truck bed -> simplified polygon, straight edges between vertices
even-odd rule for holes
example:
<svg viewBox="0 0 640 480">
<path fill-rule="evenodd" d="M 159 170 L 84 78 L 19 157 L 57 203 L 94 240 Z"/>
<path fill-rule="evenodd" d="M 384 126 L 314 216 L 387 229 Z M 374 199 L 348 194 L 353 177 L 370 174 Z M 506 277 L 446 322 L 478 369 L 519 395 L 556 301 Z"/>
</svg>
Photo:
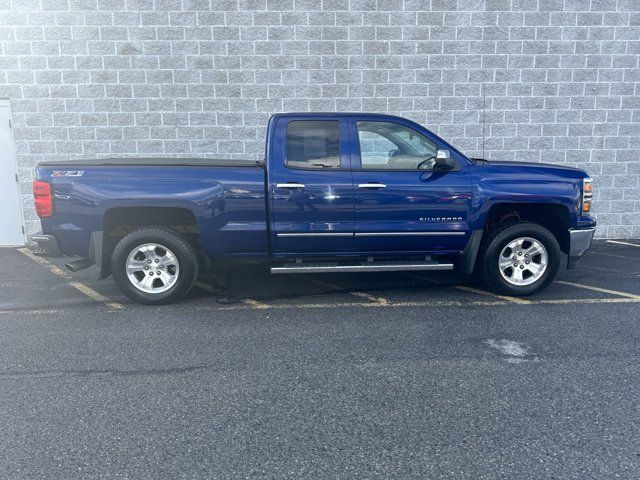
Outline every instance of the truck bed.
<svg viewBox="0 0 640 480">
<path fill-rule="evenodd" d="M 65 160 L 42 162 L 37 165 L 45 168 L 51 166 L 74 167 L 85 166 L 89 167 L 100 166 L 159 166 L 163 167 L 178 166 L 228 167 L 264 167 L 264 161 L 260 160 L 245 160 L 223 159 L 197 158 L 178 158 L 157 157 L 153 158 L 106 158 Z"/>
<path fill-rule="evenodd" d="M 54 215 L 42 219 L 43 234 L 57 235 L 63 252 L 68 255 L 87 256 L 91 233 L 103 231 L 105 223 L 120 210 L 129 208 L 142 209 L 172 208 L 190 212 L 199 226 L 201 240 L 205 251 L 210 258 L 221 256 L 266 256 L 269 252 L 266 219 L 265 192 L 265 171 L 262 162 L 197 158 L 108 158 L 103 159 L 44 162 L 37 166 L 37 178 L 50 183 L 54 194 Z"/>
</svg>

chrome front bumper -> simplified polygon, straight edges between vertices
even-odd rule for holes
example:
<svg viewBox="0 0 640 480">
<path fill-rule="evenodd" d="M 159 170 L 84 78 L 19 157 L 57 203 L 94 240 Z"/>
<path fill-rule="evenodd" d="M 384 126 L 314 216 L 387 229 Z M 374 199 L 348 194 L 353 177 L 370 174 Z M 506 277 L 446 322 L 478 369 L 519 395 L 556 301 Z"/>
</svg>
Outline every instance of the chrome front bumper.
<svg viewBox="0 0 640 480">
<path fill-rule="evenodd" d="M 595 228 L 586 228 L 588 229 L 573 230 L 569 230 L 570 239 L 569 260 L 576 260 L 583 256 L 590 247 L 595 232 Z"/>
</svg>

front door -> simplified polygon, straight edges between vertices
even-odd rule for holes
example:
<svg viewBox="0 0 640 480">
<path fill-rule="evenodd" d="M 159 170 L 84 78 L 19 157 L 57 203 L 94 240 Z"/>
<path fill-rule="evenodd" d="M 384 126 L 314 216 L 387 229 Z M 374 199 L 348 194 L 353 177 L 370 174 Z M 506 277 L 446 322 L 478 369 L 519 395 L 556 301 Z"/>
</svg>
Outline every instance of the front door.
<svg viewBox="0 0 640 480">
<path fill-rule="evenodd" d="M 13 246 L 24 245 L 24 238 L 20 197 L 17 183 L 16 168 L 10 125 L 10 118 L 9 101 L 0 99 L 0 192 L 2 192 L 2 200 L 0 204 L 0 246 Z"/>
<path fill-rule="evenodd" d="M 272 245 L 276 256 L 314 255 L 333 254 L 352 251 L 354 226 L 353 217 L 353 191 L 348 140 L 348 119 L 326 116 L 323 120 L 288 117 L 279 119 L 274 129 L 274 142 L 271 147 L 269 167 L 269 178 L 271 206 Z"/>
<path fill-rule="evenodd" d="M 350 129 L 355 150 L 352 154 L 354 185 L 355 226 L 354 249 L 360 252 L 430 253 L 462 250 L 469 239 L 468 216 L 471 207 L 472 191 L 467 162 L 462 158 L 457 158 L 459 166 L 455 171 L 434 171 L 435 160 L 439 146 L 436 137 L 427 133 L 410 122 L 360 121 L 352 118 Z"/>
</svg>

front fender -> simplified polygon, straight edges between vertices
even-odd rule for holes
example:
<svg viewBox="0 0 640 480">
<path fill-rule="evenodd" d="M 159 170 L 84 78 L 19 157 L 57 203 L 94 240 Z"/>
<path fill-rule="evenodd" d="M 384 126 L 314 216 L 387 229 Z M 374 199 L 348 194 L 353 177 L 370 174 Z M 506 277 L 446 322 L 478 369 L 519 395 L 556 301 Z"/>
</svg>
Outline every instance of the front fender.
<svg viewBox="0 0 640 480">
<path fill-rule="evenodd" d="M 493 169 L 489 166 L 477 166 L 472 169 L 472 177 L 475 190 L 470 222 L 472 229 L 483 229 L 489 212 L 495 205 L 502 204 L 561 205 L 567 209 L 571 226 L 576 226 L 580 214 L 580 203 L 582 180 L 584 176 L 581 171 L 565 170 L 539 167 L 531 168 L 515 166 L 510 169 L 502 166 L 498 169 Z"/>
</svg>

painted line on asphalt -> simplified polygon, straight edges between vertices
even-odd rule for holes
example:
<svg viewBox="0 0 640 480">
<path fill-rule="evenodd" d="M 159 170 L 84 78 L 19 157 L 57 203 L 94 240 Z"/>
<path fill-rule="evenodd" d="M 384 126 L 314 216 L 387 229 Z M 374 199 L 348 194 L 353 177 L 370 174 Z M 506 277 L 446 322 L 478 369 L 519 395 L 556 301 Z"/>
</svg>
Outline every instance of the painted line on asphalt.
<svg viewBox="0 0 640 480">
<path fill-rule="evenodd" d="M 381 306 L 382 306 L 386 305 L 390 303 L 388 299 L 381 297 L 374 296 L 364 292 L 349 292 L 351 295 L 369 300 L 369 301 Z"/>
<path fill-rule="evenodd" d="M 312 283 L 339 291 L 340 293 L 344 293 L 361 298 L 364 298 L 370 301 L 376 305 L 386 305 L 390 303 L 388 299 L 381 297 L 372 295 L 364 292 L 356 291 L 345 291 L 342 287 L 326 282 L 305 276 L 296 275 L 294 274 L 295 277 L 300 278 Z"/>
<path fill-rule="evenodd" d="M 97 302 L 102 303 L 111 308 L 118 309 L 124 308 L 122 304 L 112 301 L 81 282 L 72 281 L 72 276 L 58 267 L 49 262 L 43 258 L 35 255 L 26 248 L 19 248 L 18 251 L 35 262 L 47 269 L 57 276 L 64 279 L 68 282 L 66 283 L 77 290 L 87 297 Z"/>
<path fill-rule="evenodd" d="M 254 309 L 267 309 L 271 307 L 268 304 L 260 302 L 256 300 L 252 299 L 243 299 L 242 301 L 243 303 L 248 305 Z"/>
<path fill-rule="evenodd" d="M 60 314 L 65 313 L 65 310 L 55 309 L 15 309 L 13 310 L 0 310 L 0 315 L 22 315 L 22 314 L 26 315 L 49 314 Z"/>
<path fill-rule="evenodd" d="M 384 304 L 379 304 L 371 302 L 356 302 L 318 303 L 288 304 L 268 304 L 267 308 L 275 310 L 296 309 L 348 308 L 380 308 L 403 307 L 425 307 L 448 306 L 467 306 L 472 304 L 463 302 L 451 301 L 443 301 L 441 302 L 396 302 Z M 249 306 L 234 305 L 236 306 L 222 307 L 218 308 L 211 306 L 194 307 L 199 310 L 225 310 L 254 309 Z M 474 302 L 475 305 L 491 306 L 500 305 L 505 305 L 505 302 L 493 301 L 488 301 L 484 302 Z"/>
<path fill-rule="evenodd" d="M 496 298 L 507 301 L 512 303 L 521 304 L 529 304 L 534 303 L 533 301 L 510 296 L 501 295 L 497 294 L 487 291 L 466 286 L 460 285 L 447 285 L 459 290 L 477 294 Z M 417 275 L 409 273 L 404 275 L 406 276 L 431 283 L 437 285 L 448 286 L 443 282 L 437 280 L 426 278 L 421 277 Z"/>
<path fill-rule="evenodd" d="M 579 266 L 581 267 L 579 268 L 588 268 L 601 271 L 609 272 L 613 272 L 618 274 L 622 274 L 626 275 L 626 272 L 625 272 L 618 270 L 607 268 L 598 267 L 586 264 L 587 263 L 581 262 Z"/>
<path fill-rule="evenodd" d="M 640 295 L 608 289 L 587 285 L 566 281 L 558 280 L 554 282 L 556 283 L 576 287 L 608 294 L 623 297 L 640 301 Z"/>
<path fill-rule="evenodd" d="M 476 306 L 480 307 L 493 306 L 513 306 L 512 302 L 502 301 L 475 301 L 471 302 L 451 301 L 417 302 L 395 302 L 382 305 L 369 302 L 341 303 L 278 304 L 267 304 L 259 302 L 244 301 L 238 305 L 220 307 L 212 306 L 197 306 L 192 308 L 196 310 L 217 311 L 242 310 L 262 310 L 269 309 L 276 310 L 297 309 L 350 308 L 400 308 L 419 307 L 423 308 L 434 307 L 461 307 Z M 534 306 L 543 304 L 552 305 L 575 304 L 615 304 L 640 303 L 640 298 L 583 298 L 561 299 L 545 299 L 529 304 Z M 68 313 L 68 310 L 60 309 L 15 309 L 13 310 L 0 310 L 0 316 L 7 315 L 28 315 L 63 314 Z"/>
<path fill-rule="evenodd" d="M 72 277 L 69 274 L 58 267 L 52 264 L 43 258 L 35 255 L 25 248 L 19 248 L 18 251 L 29 258 L 33 261 L 37 263 L 46 268 L 56 275 L 63 278 L 68 279 Z"/>
<path fill-rule="evenodd" d="M 635 247 L 640 248 L 640 244 L 637 244 L 628 242 L 612 240 L 607 240 L 607 243 L 617 244 L 631 246 Z"/>
<path fill-rule="evenodd" d="M 221 293 L 221 290 L 201 281 L 196 281 L 193 285 L 197 287 L 211 293 Z M 257 309 L 263 309 L 268 308 L 267 304 L 262 303 L 256 300 L 248 298 L 249 299 L 242 299 L 242 303 L 249 305 Z"/>
<path fill-rule="evenodd" d="M 317 303 L 295 304 L 265 304 L 267 309 L 279 310 L 294 309 L 350 308 L 396 308 L 419 307 L 427 308 L 430 307 L 457 307 L 480 306 L 513 306 L 513 302 L 503 301 L 475 301 L 471 302 L 451 301 L 435 301 L 433 302 L 392 302 L 382 305 L 369 302 L 360 302 L 348 303 L 344 302 L 336 303 Z M 549 299 L 541 300 L 527 304 L 531 306 L 548 305 L 577 304 L 597 304 L 640 303 L 640 298 L 576 298 L 572 299 Z M 243 310 L 255 309 L 248 304 L 224 307 L 204 306 L 194 308 L 197 310 Z"/>
<path fill-rule="evenodd" d="M 618 255 L 596 251 L 588 251 L 589 255 L 596 255 L 612 257 L 623 259 L 629 261 L 630 258 L 628 256 Z"/>
<path fill-rule="evenodd" d="M 534 303 L 533 301 L 515 297 L 496 294 L 491 292 L 487 291 L 466 286 L 458 285 L 460 286 L 455 286 L 456 289 L 482 295 L 489 296 L 501 299 L 512 303 L 519 304 L 530 304 Z"/>
<path fill-rule="evenodd" d="M 541 304 L 582 304 L 615 303 L 640 303 L 640 298 L 637 299 L 633 298 L 586 298 L 584 299 L 548 299 L 536 302 L 534 305 Z"/>
</svg>

